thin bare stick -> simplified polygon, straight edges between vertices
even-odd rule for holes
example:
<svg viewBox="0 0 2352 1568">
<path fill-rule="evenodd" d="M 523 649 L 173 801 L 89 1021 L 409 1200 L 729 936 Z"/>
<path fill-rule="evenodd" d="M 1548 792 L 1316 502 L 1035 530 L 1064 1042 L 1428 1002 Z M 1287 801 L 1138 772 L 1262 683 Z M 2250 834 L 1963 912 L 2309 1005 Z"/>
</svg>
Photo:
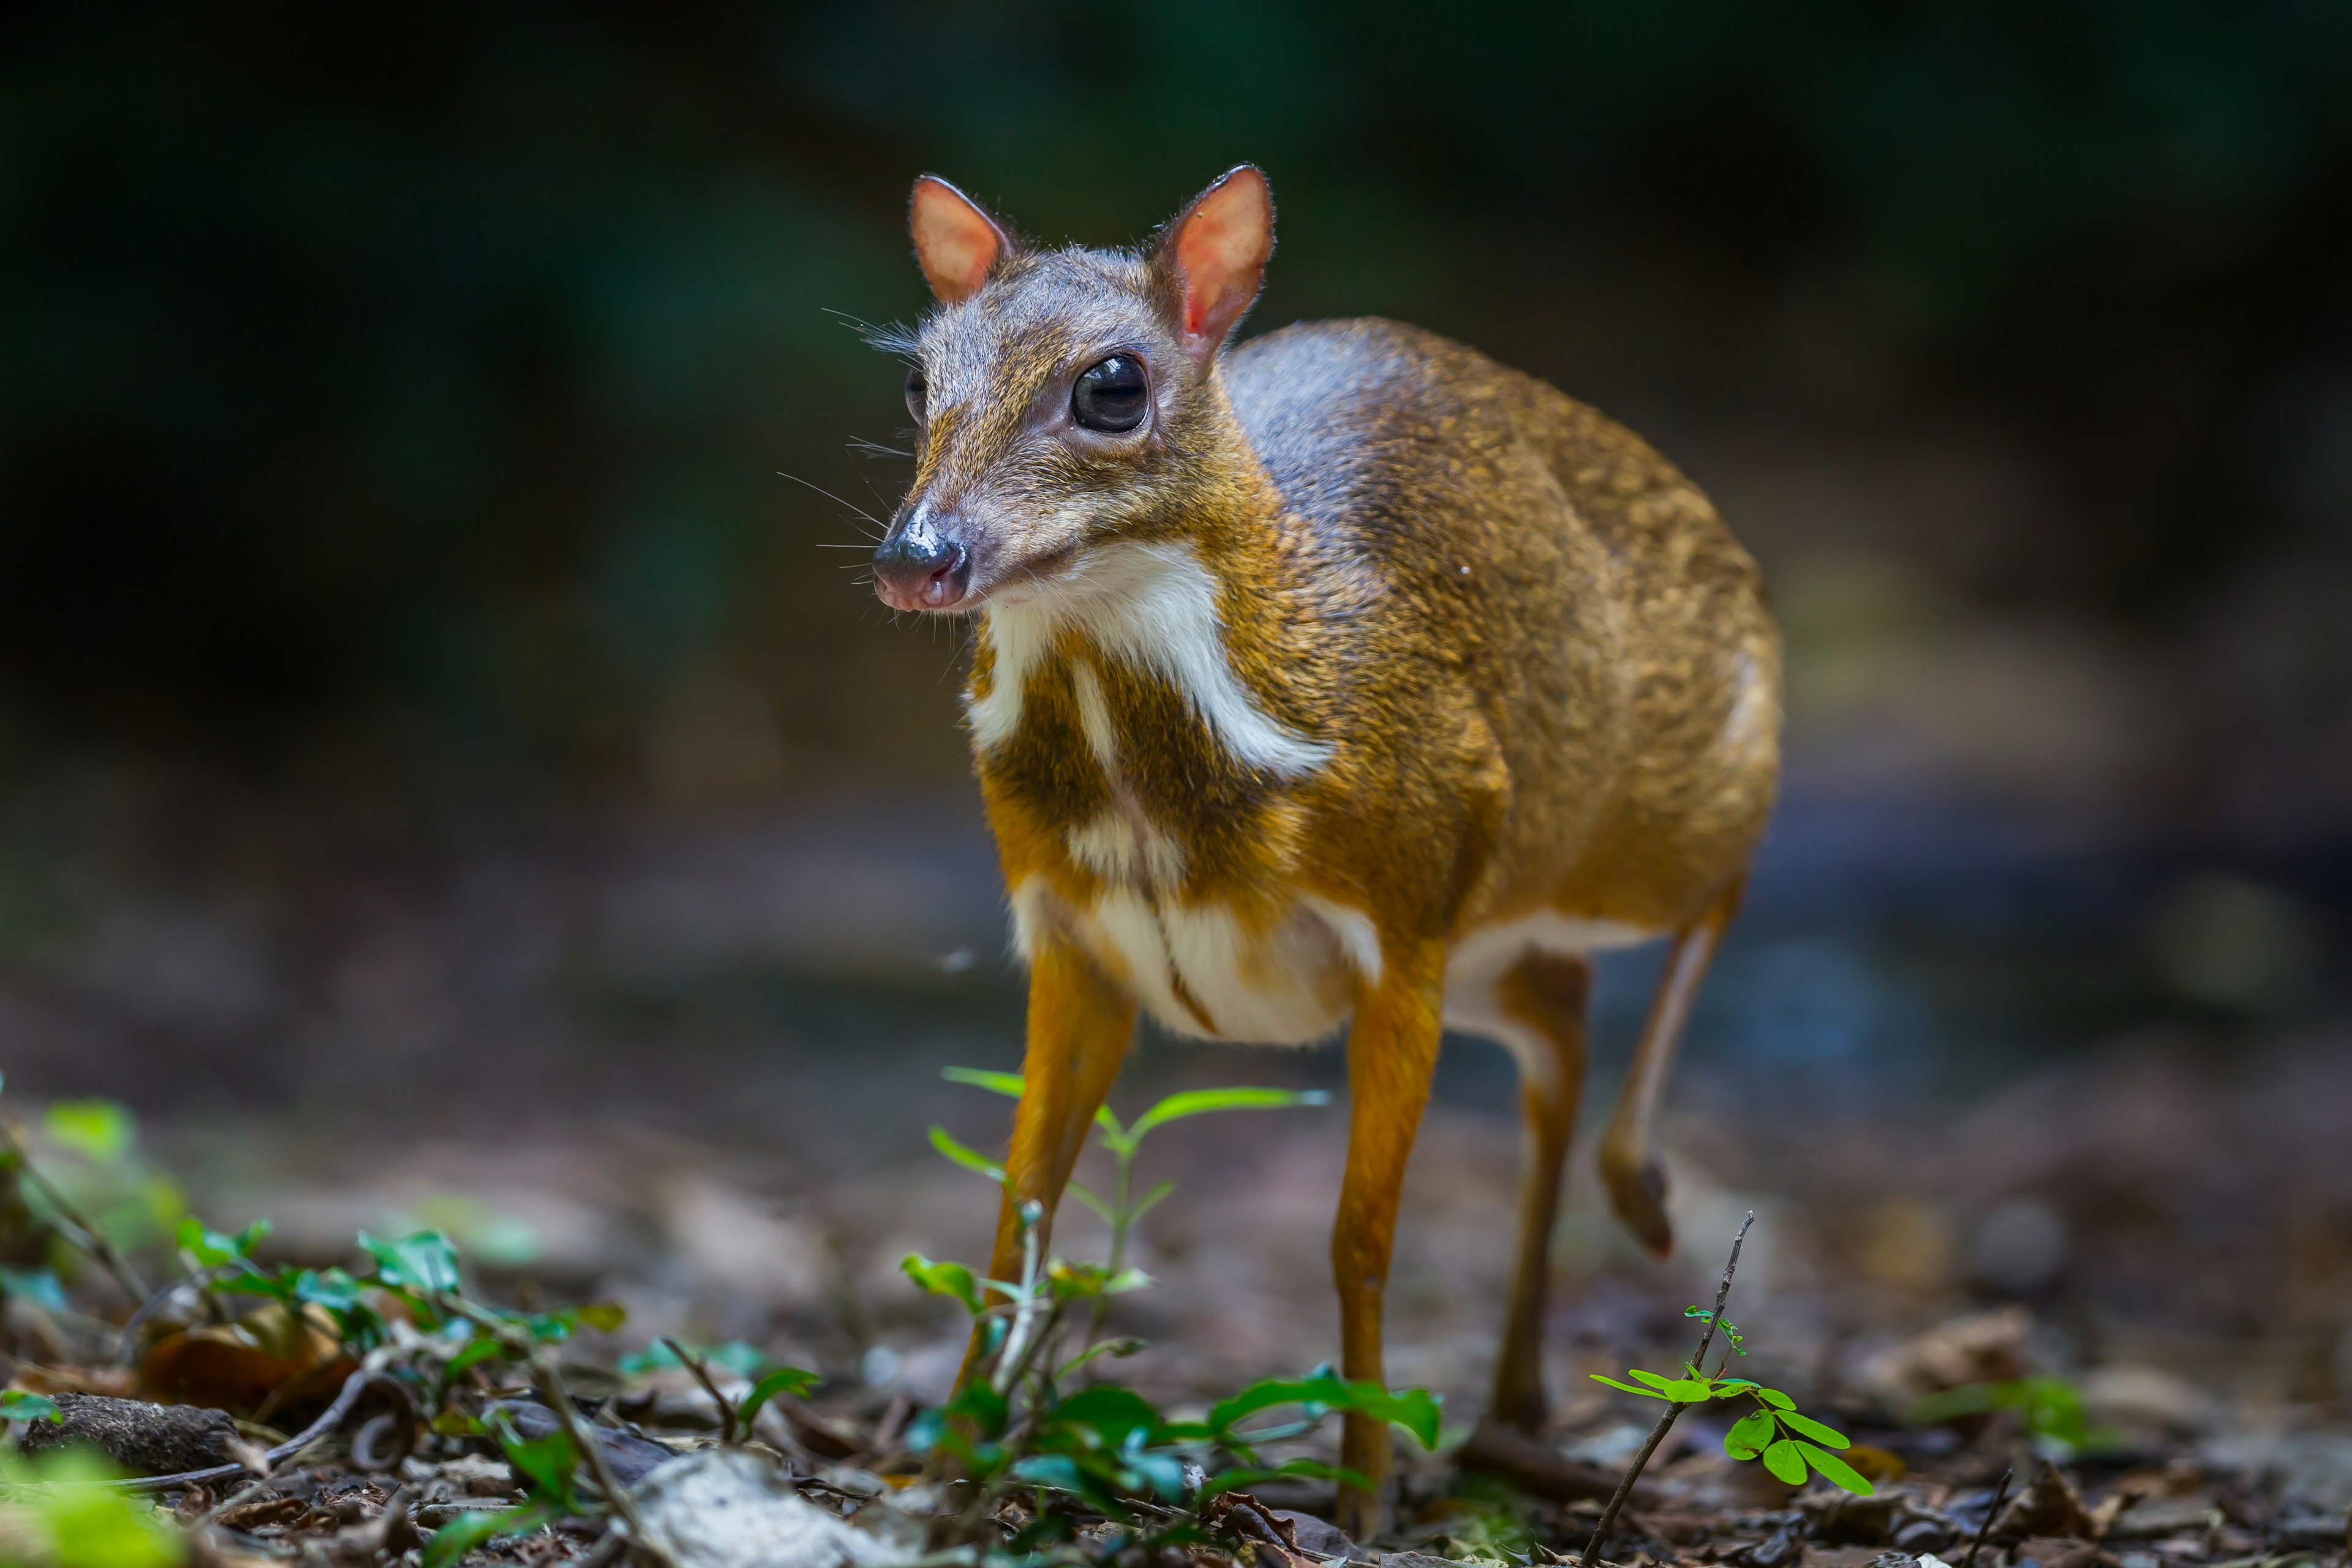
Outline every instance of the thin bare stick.
<svg viewBox="0 0 2352 1568">
<path fill-rule="evenodd" d="M 714 1401 L 720 1417 L 722 1444 L 731 1445 L 736 1441 L 737 1422 L 734 1405 L 720 1392 L 699 1357 L 691 1354 L 674 1338 L 665 1336 L 660 1342 L 689 1372 Z"/>
<path fill-rule="evenodd" d="M 444 1313 L 466 1319 L 500 1340 L 510 1353 L 524 1360 L 545 1403 L 554 1411 L 562 1426 L 635 1546 L 663 1563 L 670 1563 L 668 1553 L 646 1537 L 634 1498 L 616 1479 L 588 1421 L 583 1416 L 565 1388 L 553 1362 L 527 1331 L 449 1291 L 436 1291 L 432 1300 Z"/>
<path fill-rule="evenodd" d="M 2014 1465 L 2004 1471 L 1984 1521 L 1964 1562 L 1963 1568 L 1975 1568 L 1978 1557 L 2006 1498 L 2014 1475 Z"/>
<path fill-rule="evenodd" d="M 1600 1551 L 1643 1471 L 1687 1405 L 1671 1402 L 1611 1497 L 1582 1554 L 1583 1568 L 1596 1568 L 1601 1562 Z M 1753 1210 L 1748 1212 L 1735 1241 L 1720 1282 L 1717 1300 L 1690 1365 L 1702 1377 L 1702 1369 L 1717 1329 L 1721 1322 L 1744 1240 L 1756 1217 Z"/>
<path fill-rule="evenodd" d="M 667 1563 L 668 1554 L 648 1538 L 632 1495 L 616 1481 L 603 1447 L 572 1401 L 550 1357 L 534 1348 L 529 1361 L 541 1393 L 557 1414 L 575 1448 L 579 1450 L 610 1506 L 627 1528 L 631 1542 L 646 1553 Z"/>
<path fill-rule="evenodd" d="M 136 1270 L 96 1224 L 63 1194 L 37 1165 L 12 1125 L 0 1118 L 0 1146 L 13 1156 L 19 1174 L 33 1184 L 58 1215 L 81 1234 L 79 1244 L 109 1269 L 134 1303 L 145 1303 L 152 1292 Z"/>
</svg>

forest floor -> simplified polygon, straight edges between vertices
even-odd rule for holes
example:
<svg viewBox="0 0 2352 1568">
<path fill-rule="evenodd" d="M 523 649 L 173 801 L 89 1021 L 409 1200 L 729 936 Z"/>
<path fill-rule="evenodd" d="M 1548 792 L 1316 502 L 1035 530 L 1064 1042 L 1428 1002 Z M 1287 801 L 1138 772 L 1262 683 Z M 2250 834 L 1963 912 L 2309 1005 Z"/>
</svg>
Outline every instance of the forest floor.
<svg viewBox="0 0 2352 1568">
<path fill-rule="evenodd" d="M 1693 1405 L 1657 1450 L 1601 1555 L 1622 1564 L 1727 1563 L 1745 1568 L 2332 1568 L 2346 1562 L 2352 1489 L 2352 1053 L 2327 1038 L 2224 1061 L 2139 1044 L 2051 1068 L 1971 1106 L 1690 1111 L 1672 1128 L 1675 1258 L 1644 1258 L 1595 1205 L 1581 1166 L 1559 1234 L 1549 1333 L 1550 1420 L 1538 1435 L 1480 1425 L 1507 1264 L 1517 1176 L 1516 1131 L 1496 1117 L 1441 1105 L 1416 1152 L 1389 1297 L 1389 1385 L 1437 1395 L 1442 1426 L 1401 1417 L 1392 1527 L 1360 1542 L 1332 1530 L 1337 1421 L 1310 1400 L 1220 1426 L 1217 1402 L 1270 1378 L 1307 1379 L 1337 1352 L 1325 1239 L 1345 1147 L 1341 1115 L 1304 1106 L 1171 1122 L 1139 1158 L 1141 1181 L 1178 1184 L 1137 1226 L 1125 1256 L 1151 1283 L 1108 1298 L 1105 1334 L 1145 1342 L 1057 1379 L 1059 1400 L 1103 1384 L 1056 1436 L 1015 1389 L 992 1489 L 946 1480 L 955 1424 L 940 1422 L 970 1330 L 964 1307 L 910 1280 L 906 1258 L 975 1258 L 993 1220 L 986 1180 L 928 1153 L 817 1177 L 792 1159 L 607 1121 L 509 1119 L 499 1133 L 363 1135 L 145 1129 L 100 1100 L 15 1107 L 28 1159 L 5 1221 L 12 1426 L 27 1451 L 83 1436 L 134 1473 L 228 1468 L 121 1503 L 116 1536 L 73 1533 L 99 1494 L 15 1456 L 0 1515 L 0 1560 L 82 1564 L 616 1561 L 633 1532 L 683 1567 L 1066 1560 L 1542 1563 L 1576 1555 L 1661 1407 L 1591 1381 L 1643 1367 L 1677 1377 L 1742 1215 L 1758 1215 L 1729 1302 L 1748 1352 L 1733 1364 L 1836 1429 L 1874 1495 L 1790 1484 L 1724 1447 L 1745 1402 Z M 1054 1251 L 1099 1260 L 1110 1245 L 1102 1221 L 1066 1204 Z M 1211 1504 L 1168 1457 L 1207 1468 L 1252 1460 L 1259 1476 Z M 1077 1268 L 1062 1314 L 1067 1359 L 1105 1275 Z M 975 1090 L 965 1136 L 979 1143 L 1003 1112 Z M 126 1238 L 111 1267 L 79 1227 Z"/>
</svg>

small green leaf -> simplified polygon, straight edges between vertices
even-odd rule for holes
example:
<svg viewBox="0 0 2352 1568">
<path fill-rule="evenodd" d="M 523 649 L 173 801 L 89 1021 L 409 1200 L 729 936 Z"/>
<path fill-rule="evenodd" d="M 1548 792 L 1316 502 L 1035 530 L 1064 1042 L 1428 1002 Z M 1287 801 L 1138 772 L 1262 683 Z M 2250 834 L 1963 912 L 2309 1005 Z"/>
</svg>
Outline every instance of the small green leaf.
<svg viewBox="0 0 2352 1568">
<path fill-rule="evenodd" d="M 461 1286 L 457 1248 L 445 1233 L 424 1229 L 395 1241 L 383 1241 L 363 1231 L 358 1234 L 358 1244 L 376 1260 L 378 1279 L 386 1286 L 401 1287 L 428 1293 L 456 1292 Z"/>
<path fill-rule="evenodd" d="M 1237 1086 L 1227 1088 L 1181 1092 L 1163 1099 L 1145 1111 L 1128 1130 L 1127 1142 L 1139 1142 L 1148 1132 L 1172 1121 L 1214 1111 L 1249 1109 L 1261 1110 L 1328 1104 L 1328 1094 L 1319 1090 L 1298 1091 Z"/>
<path fill-rule="evenodd" d="M 1706 1402 L 1714 1396 L 1711 1383 L 1703 1379 L 1689 1379 L 1665 1384 L 1660 1392 L 1672 1402 L 1683 1404 L 1695 1404 Z"/>
<path fill-rule="evenodd" d="M 978 1281 L 968 1266 L 953 1261 L 932 1261 L 917 1253 L 909 1253 L 902 1261 L 902 1268 L 918 1287 L 929 1293 L 950 1297 L 961 1302 L 976 1315 L 984 1310 Z"/>
<path fill-rule="evenodd" d="M 951 1162 L 1002 1185 L 1006 1174 L 1001 1164 L 956 1140 L 941 1126 L 934 1125 L 929 1131 L 929 1142 L 934 1149 Z"/>
<path fill-rule="evenodd" d="M 753 1345 L 739 1339 L 716 1346 L 684 1346 L 688 1352 L 711 1368 L 746 1380 L 756 1378 L 772 1364 L 772 1358 Z M 684 1364 L 665 1341 L 657 1341 L 643 1350 L 618 1356 L 615 1366 L 631 1376 Z"/>
<path fill-rule="evenodd" d="M 496 1537 L 530 1533 L 556 1516 L 545 1507 L 528 1507 L 520 1509 L 462 1513 L 433 1533 L 423 1553 L 423 1568 L 455 1568 L 467 1552 Z"/>
<path fill-rule="evenodd" d="M 817 1373 L 802 1368 L 784 1366 L 769 1373 L 754 1384 L 738 1407 L 737 1416 L 744 1430 L 748 1432 L 752 1420 L 761 1406 L 780 1394 L 804 1395 L 822 1381 Z"/>
<path fill-rule="evenodd" d="M 985 1437 L 992 1439 L 1003 1435 L 1009 1419 L 1010 1408 L 1006 1396 L 997 1392 L 983 1381 L 975 1380 L 955 1394 L 941 1410 L 948 1417 L 971 1421 Z"/>
<path fill-rule="evenodd" d="M 32 1304 L 50 1312 L 64 1312 L 68 1306 L 62 1284 L 53 1271 L 48 1269 L 20 1270 L 0 1268 L 0 1293 Z"/>
<path fill-rule="evenodd" d="M 469 1342 L 444 1364 L 442 1378 L 444 1384 L 450 1383 L 472 1366 L 505 1353 L 504 1344 L 495 1335 L 480 1334 Z"/>
<path fill-rule="evenodd" d="M 331 1268 L 325 1270 L 303 1270 L 296 1276 L 292 1292 L 299 1300 L 331 1309 L 349 1309 L 359 1305 L 359 1286 L 345 1270 Z"/>
<path fill-rule="evenodd" d="M 1780 1412 L 1780 1422 L 1800 1434 L 1831 1448 L 1843 1450 L 1851 1445 L 1844 1435 L 1814 1419 L 1801 1415 L 1791 1409 Z"/>
<path fill-rule="evenodd" d="M 1765 1404 L 1781 1411 L 1794 1410 L 1794 1402 L 1788 1394 L 1774 1389 L 1758 1387 L 1749 1392 Z"/>
<path fill-rule="evenodd" d="M 607 1301 L 586 1304 L 578 1309 L 577 1318 L 581 1326 L 599 1332 L 613 1332 L 625 1326 L 627 1320 L 626 1310 L 620 1303 Z"/>
<path fill-rule="evenodd" d="M 1653 1390 L 1636 1387 L 1600 1374 L 1589 1374 L 1592 1380 L 1622 1391 L 1642 1396 L 1664 1400 L 1666 1396 Z"/>
<path fill-rule="evenodd" d="M 1685 1309 L 1685 1318 L 1705 1321 L 1713 1320 L 1714 1314 L 1713 1310 L 1693 1305 Z"/>
<path fill-rule="evenodd" d="M 1038 1485 L 1073 1492 L 1082 1492 L 1087 1489 L 1076 1461 L 1068 1456 L 1057 1454 L 1038 1454 L 1021 1458 L 1012 1468 L 1012 1475 Z"/>
<path fill-rule="evenodd" d="M 1294 1478 L 1332 1481 L 1368 1491 L 1371 1484 L 1359 1471 L 1317 1460 L 1300 1458 L 1274 1468 L 1244 1467 L 1225 1470 L 1203 1484 L 1199 1492 L 1202 1503 L 1227 1491 L 1276 1479 Z"/>
<path fill-rule="evenodd" d="M 1049 1414 L 1052 1421 L 1085 1426 L 1098 1435 L 1105 1443 L 1114 1447 L 1125 1442 L 1131 1432 L 1150 1432 L 1161 1424 L 1160 1411 L 1132 1390 L 1115 1384 L 1101 1384 L 1082 1390 L 1059 1402 Z"/>
<path fill-rule="evenodd" d="M 1769 1412 L 1759 1410 L 1749 1413 L 1733 1425 L 1723 1439 L 1723 1447 L 1727 1455 L 1737 1461 L 1753 1460 L 1777 1437 L 1775 1424 Z"/>
<path fill-rule="evenodd" d="M 128 1152 L 136 1136 L 136 1121 L 128 1110 L 117 1102 L 101 1099 L 85 1099 L 55 1102 L 47 1110 L 43 1120 L 49 1137 L 59 1145 L 100 1163 L 112 1163 Z"/>
<path fill-rule="evenodd" d="M 1825 1479 L 1851 1493 L 1862 1496 L 1874 1496 L 1874 1485 L 1843 1460 L 1811 1443 L 1797 1442 L 1795 1446 L 1806 1462 Z"/>
<path fill-rule="evenodd" d="M 28 1392 L 10 1389 L 0 1392 L 0 1421 L 19 1422 L 41 1420 L 60 1424 L 64 1418 L 58 1405 L 49 1397 Z"/>
<path fill-rule="evenodd" d="M 1021 1075 L 984 1069 L 950 1066 L 942 1069 L 941 1077 L 948 1081 L 976 1087 L 1018 1100 L 1024 1090 L 1024 1079 Z"/>
<path fill-rule="evenodd" d="M 1076 1182 L 1071 1182 L 1066 1189 L 1066 1195 L 1076 1199 L 1108 1225 L 1116 1225 L 1117 1218 L 1110 1205 L 1097 1194 Z"/>
<path fill-rule="evenodd" d="M 1370 1380 L 1345 1381 L 1328 1372 L 1306 1380 L 1264 1380 L 1213 1405 L 1208 1415 L 1210 1426 L 1221 1434 L 1228 1434 L 1235 1424 L 1258 1411 L 1295 1404 L 1347 1411 L 1405 1426 L 1427 1449 L 1436 1445 L 1442 1415 L 1434 1397 L 1422 1388 L 1390 1392 Z"/>
<path fill-rule="evenodd" d="M 1762 1453 L 1762 1460 L 1767 1469 L 1777 1478 L 1791 1485 L 1801 1485 L 1806 1476 L 1805 1463 L 1795 1441 L 1783 1437 L 1767 1446 Z"/>
<path fill-rule="evenodd" d="M 1656 1389 L 1664 1390 L 1675 1381 L 1662 1374 L 1639 1369 L 1630 1369 L 1628 1375 Z"/>
<path fill-rule="evenodd" d="M 577 1509 L 573 1498 L 574 1479 L 581 1458 L 568 1430 L 561 1424 L 541 1437 L 523 1438 L 502 1411 L 493 1416 L 493 1427 L 508 1461 L 526 1479 L 535 1495 L 558 1501 L 567 1511 Z"/>
</svg>

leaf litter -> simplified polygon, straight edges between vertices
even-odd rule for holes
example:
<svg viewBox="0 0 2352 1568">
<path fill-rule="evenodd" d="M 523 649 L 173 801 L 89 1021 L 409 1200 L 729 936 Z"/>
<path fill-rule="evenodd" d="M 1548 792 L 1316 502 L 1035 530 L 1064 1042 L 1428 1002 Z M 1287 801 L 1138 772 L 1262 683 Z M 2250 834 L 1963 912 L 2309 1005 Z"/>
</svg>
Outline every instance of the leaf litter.
<svg viewBox="0 0 2352 1568">
<path fill-rule="evenodd" d="M 2158 1322 L 2108 1324 L 2118 1356 L 2084 1365 L 2064 1298 L 1917 1321 L 1920 1308 L 1965 1305 L 1921 1289 L 1900 1300 L 1900 1268 L 1861 1268 L 1832 1334 L 1782 1289 L 1721 1323 L 1725 1358 L 1754 1349 L 1798 1394 L 1700 1363 L 1617 1377 L 1589 1370 L 1669 1342 L 1666 1322 L 1723 1312 L 1672 1300 L 1673 1283 L 1585 1291 L 1554 1352 L 1593 1380 L 1539 1438 L 1457 1427 L 1431 1390 L 1349 1384 L 1318 1367 L 1213 1389 L 1217 1357 L 1189 1357 L 1185 1305 L 1138 1265 L 1246 1253 L 1198 1215 L 1157 1247 L 1139 1232 L 1172 1184 L 1136 1191 L 1143 1135 L 1202 1110 L 1305 1107 L 1310 1096 L 1194 1093 L 1097 1131 L 1112 1179 L 1076 1201 L 1102 1221 L 1105 1261 L 1033 1255 L 1016 1281 L 902 1251 L 898 1302 L 844 1256 L 836 1280 L 725 1338 L 661 1331 L 660 1258 L 608 1300 L 545 1300 L 542 1282 L 430 1226 L 292 1252 L 267 1224 L 212 1230 L 146 1159 L 129 1114 L 101 1100 L 64 1101 L 6 1145 L 14 1209 L 1 1283 L 14 1375 L 0 1411 L 13 1436 L 0 1480 L 0 1561 L 62 1564 L 313 1563 L 786 1564 L 1265 1562 L 1278 1568 L 1350 1558 L 1533 1565 L 1577 1559 L 1640 1443 L 1639 1402 L 1688 1408 L 1606 1541 L 1610 1562 L 1803 1568 L 2329 1568 L 2345 1563 L 2352 1462 L 2340 1392 L 2307 1386 L 2334 1347 L 2256 1345 L 2241 1359 L 2286 1374 L 2218 1391 L 2153 1363 L 2168 1336 Z M 1354 1543 L 1330 1529 L 1334 1413 L 1354 1408 L 1391 1420 L 1406 1459 L 1392 1535 Z M 940 1131 L 933 1140 L 961 1181 L 998 1179 L 994 1163 Z M 983 1372 L 952 1395 L 940 1370 L 959 1356 L 976 1324 Z M 147 1437 L 201 1411 L 202 1438 L 167 1460 Z M 1420 1369 L 1469 1413 L 1476 1395 L 1438 1356 Z M 972 1072 L 957 1081 L 1017 1094 L 1017 1079 Z M 1864 1236 L 1873 1193 L 1848 1181 Z M 1158 1352 L 1107 1328 L 1151 1327 Z M 1278 1138 L 1328 1148 L 1328 1131 Z M 802 1326 L 830 1310 L 833 1335 Z"/>
</svg>

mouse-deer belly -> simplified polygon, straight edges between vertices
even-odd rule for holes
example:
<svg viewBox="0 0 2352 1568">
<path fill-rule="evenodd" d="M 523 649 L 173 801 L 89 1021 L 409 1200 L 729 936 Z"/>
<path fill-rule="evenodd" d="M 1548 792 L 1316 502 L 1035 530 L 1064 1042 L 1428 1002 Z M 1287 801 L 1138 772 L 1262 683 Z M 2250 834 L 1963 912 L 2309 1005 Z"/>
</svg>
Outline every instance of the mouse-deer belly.
<svg viewBox="0 0 2352 1568">
<path fill-rule="evenodd" d="M 1301 1045 L 1329 1037 L 1348 1017 L 1367 957 L 1377 966 L 1377 946 L 1365 916 L 1309 894 L 1300 894 L 1270 916 L 1248 912 L 1223 900 L 1187 901 L 1140 881 L 1105 881 L 1089 900 L 1073 900 L 1035 877 L 1014 889 L 1013 902 L 1017 938 L 1025 949 L 1040 928 L 1049 925 L 1075 943 L 1132 994 L 1159 1024 L 1180 1036 L 1236 1043 Z"/>
</svg>

